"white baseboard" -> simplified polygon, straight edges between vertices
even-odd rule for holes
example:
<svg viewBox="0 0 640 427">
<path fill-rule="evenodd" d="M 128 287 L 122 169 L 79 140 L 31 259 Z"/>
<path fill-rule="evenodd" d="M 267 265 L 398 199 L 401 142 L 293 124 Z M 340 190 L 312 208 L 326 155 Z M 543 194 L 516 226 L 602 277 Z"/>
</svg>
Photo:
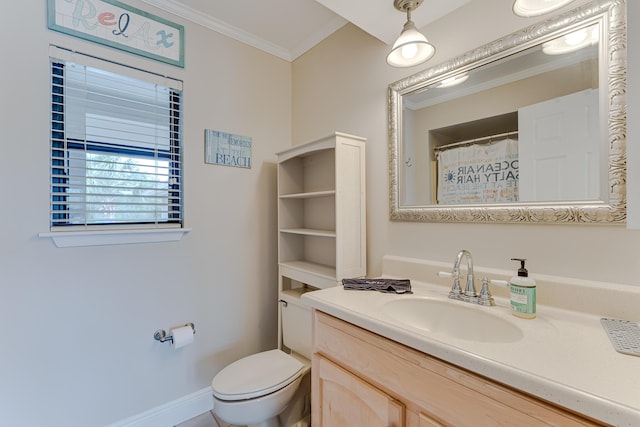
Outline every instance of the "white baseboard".
<svg viewBox="0 0 640 427">
<path fill-rule="evenodd" d="M 213 409 L 213 403 L 211 386 L 147 411 L 124 420 L 112 424 L 106 427 L 172 427 L 180 423 Z"/>
</svg>

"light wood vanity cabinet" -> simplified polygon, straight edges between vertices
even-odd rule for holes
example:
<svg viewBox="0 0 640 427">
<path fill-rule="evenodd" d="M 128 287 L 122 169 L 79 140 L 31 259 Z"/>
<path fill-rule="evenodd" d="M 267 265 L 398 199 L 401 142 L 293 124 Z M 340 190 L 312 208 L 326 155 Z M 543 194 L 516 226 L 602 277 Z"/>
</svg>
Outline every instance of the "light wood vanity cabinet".
<svg viewBox="0 0 640 427">
<path fill-rule="evenodd" d="M 404 425 L 404 406 L 390 396 L 325 358 L 318 356 L 317 366 L 320 391 L 321 425 L 337 427 L 344 426 L 358 426 L 377 427 L 400 426 Z"/>
<path fill-rule="evenodd" d="M 313 318 L 314 336 L 314 351 L 312 363 L 312 427 L 402 427 L 479 426 L 593 426 L 602 425 L 558 407 L 472 373 L 318 311 L 314 310 Z"/>
</svg>

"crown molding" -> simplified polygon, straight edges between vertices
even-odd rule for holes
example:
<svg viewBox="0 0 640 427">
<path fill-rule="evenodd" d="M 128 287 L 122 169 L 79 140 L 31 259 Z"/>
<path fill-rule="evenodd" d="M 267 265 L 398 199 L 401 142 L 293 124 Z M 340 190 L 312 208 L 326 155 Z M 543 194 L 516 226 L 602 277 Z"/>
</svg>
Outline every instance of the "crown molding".
<svg viewBox="0 0 640 427">
<path fill-rule="evenodd" d="M 325 26 L 313 34 L 309 37 L 305 39 L 291 50 L 291 57 L 290 62 L 296 59 L 312 48 L 326 38 L 348 23 L 350 22 L 338 15 Z"/>
<path fill-rule="evenodd" d="M 145 3 L 217 32 L 221 34 L 256 48 L 282 59 L 291 62 L 303 54 L 308 50 L 340 28 L 348 22 L 338 16 L 326 26 L 312 36 L 304 40 L 293 49 L 289 49 L 266 40 L 251 33 L 229 24 L 221 20 L 173 0 L 140 0 Z"/>
</svg>

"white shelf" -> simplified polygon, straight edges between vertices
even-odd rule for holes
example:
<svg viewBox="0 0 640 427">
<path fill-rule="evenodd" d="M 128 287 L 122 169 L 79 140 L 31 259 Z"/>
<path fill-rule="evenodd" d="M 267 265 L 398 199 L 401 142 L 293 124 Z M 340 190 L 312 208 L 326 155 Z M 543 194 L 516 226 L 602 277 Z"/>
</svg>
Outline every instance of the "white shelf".
<svg viewBox="0 0 640 427">
<path fill-rule="evenodd" d="M 335 141 L 339 139 L 345 139 L 360 143 L 363 147 L 367 139 L 360 137 L 339 132 L 335 132 L 335 133 L 327 137 L 301 145 L 296 146 L 287 150 L 277 153 L 279 162 L 283 162 L 292 158 L 308 156 L 311 155 L 317 151 L 336 148 Z"/>
<path fill-rule="evenodd" d="M 305 261 L 290 261 L 288 262 L 282 262 L 281 266 L 285 268 L 290 269 L 306 272 L 328 279 L 335 280 L 336 274 L 335 268 L 330 266 L 323 265 Z"/>
<path fill-rule="evenodd" d="M 296 234 L 305 235 L 309 236 L 326 237 L 336 237 L 336 232 L 329 230 L 312 229 L 302 228 L 288 228 L 286 229 L 282 229 L 279 231 L 283 233 Z"/>
<path fill-rule="evenodd" d="M 282 199 L 308 199 L 324 197 L 328 197 L 335 196 L 336 192 L 335 190 L 329 190 L 325 191 L 305 192 L 301 193 L 285 194 L 278 196 Z"/>
<path fill-rule="evenodd" d="M 281 288 L 285 278 L 292 279 L 317 289 L 323 289 L 336 286 L 338 282 L 336 278 L 336 271 L 334 267 L 324 265 L 305 261 L 290 261 L 288 262 L 281 262 L 279 270 L 280 274 L 280 283 L 281 287 L 280 291 L 281 295 L 286 290 Z"/>
</svg>

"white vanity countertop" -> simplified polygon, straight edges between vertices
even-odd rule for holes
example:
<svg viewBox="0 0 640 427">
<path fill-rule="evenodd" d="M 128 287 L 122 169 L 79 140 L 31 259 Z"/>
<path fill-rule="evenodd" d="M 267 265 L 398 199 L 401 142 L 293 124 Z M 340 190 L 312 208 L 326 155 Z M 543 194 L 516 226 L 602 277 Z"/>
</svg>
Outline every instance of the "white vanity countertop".
<svg viewBox="0 0 640 427">
<path fill-rule="evenodd" d="M 640 357 L 625 355 L 615 351 L 600 323 L 601 316 L 556 308 L 538 304 L 536 319 L 521 319 L 511 315 L 507 298 L 496 298 L 496 307 L 484 307 L 447 299 L 448 288 L 411 280 L 413 295 L 400 295 L 370 291 L 345 290 L 340 286 L 304 294 L 302 300 L 310 306 L 368 330 L 436 357 L 598 420 L 617 426 L 640 426 Z M 395 299 L 424 297 L 468 305 L 474 310 L 483 311 L 505 319 L 521 329 L 523 336 L 521 340 L 507 343 L 483 342 L 440 335 L 400 323 L 385 314 L 382 308 L 384 304 Z"/>
</svg>

